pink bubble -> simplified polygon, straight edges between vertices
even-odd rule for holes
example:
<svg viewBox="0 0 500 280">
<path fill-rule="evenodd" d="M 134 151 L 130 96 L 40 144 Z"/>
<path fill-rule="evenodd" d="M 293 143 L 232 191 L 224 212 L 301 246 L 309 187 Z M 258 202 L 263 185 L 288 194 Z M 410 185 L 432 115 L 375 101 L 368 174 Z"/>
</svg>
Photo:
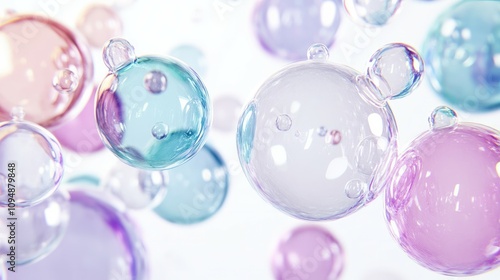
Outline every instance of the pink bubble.
<svg viewBox="0 0 500 280">
<path fill-rule="evenodd" d="M 272 265 L 274 276 L 276 280 L 290 280 L 317 279 L 334 280 L 339 278 L 343 268 L 344 260 L 342 247 L 338 241 L 330 232 L 323 228 L 315 226 L 303 226 L 294 229 L 281 241 L 274 255 Z"/>
<path fill-rule="evenodd" d="M 123 27 L 122 21 L 118 14 L 111 8 L 105 5 L 93 5 L 88 7 L 81 16 L 77 24 L 78 28 L 86 38 L 90 45 L 97 48 L 102 48 L 107 41 L 113 38 L 121 36 Z"/>
<path fill-rule="evenodd" d="M 25 119 L 47 127 L 58 125 L 70 119 L 82 109 L 90 94 L 88 87 L 92 80 L 93 74 L 93 65 L 87 49 L 71 31 L 62 25 L 50 19 L 34 15 L 24 15 L 11 18 L 0 25 L 0 81 L 0 120 L 9 120 L 12 108 L 21 106 L 26 114 Z"/>
<path fill-rule="evenodd" d="M 500 265 L 500 139 L 499 132 L 487 127 L 471 124 L 458 124 L 454 121 L 455 115 L 445 110 L 441 109 L 434 112 L 431 122 L 433 129 L 423 134 L 413 142 L 397 163 L 392 181 L 386 191 L 386 216 L 393 235 L 408 254 L 423 266 L 446 275 L 460 276 L 480 274 Z"/>
<path fill-rule="evenodd" d="M 94 113 L 95 89 L 90 99 L 87 103 L 82 112 L 74 119 L 66 123 L 51 130 L 52 132 L 63 146 L 78 153 L 92 153 L 101 150 L 104 146 L 99 136 L 95 120 Z"/>
</svg>

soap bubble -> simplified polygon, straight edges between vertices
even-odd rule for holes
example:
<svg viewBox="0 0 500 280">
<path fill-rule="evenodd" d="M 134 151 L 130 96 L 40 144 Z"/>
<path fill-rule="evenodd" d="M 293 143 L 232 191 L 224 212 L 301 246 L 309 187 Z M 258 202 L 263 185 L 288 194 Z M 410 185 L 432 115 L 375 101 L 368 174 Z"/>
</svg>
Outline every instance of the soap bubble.
<svg viewBox="0 0 500 280">
<path fill-rule="evenodd" d="M 324 279 L 333 280 L 338 279 L 343 269 L 344 261 L 343 250 L 339 242 L 330 232 L 323 228 L 314 226 L 302 226 L 296 228 L 285 236 L 281 241 L 273 257 L 272 265 L 275 280 L 290 279 Z"/>
<path fill-rule="evenodd" d="M 448 102 L 461 109 L 469 111 L 482 111 L 500 107 L 500 65 L 498 60 L 500 52 L 500 16 L 500 1 L 480 1 L 461 1 L 440 15 L 428 33 L 423 49 L 424 58 L 428 67 L 430 81 L 434 90 Z"/>
<path fill-rule="evenodd" d="M 434 119 L 444 112 L 451 118 L 456 118 L 456 114 L 451 109 L 440 107 L 431 115 L 430 122 L 432 129 L 422 134 L 410 144 L 406 152 L 400 157 L 395 166 L 389 186 L 386 190 L 386 215 L 390 230 L 407 254 L 426 268 L 451 276 L 463 276 L 480 274 L 500 265 L 500 222 L 500 137 L 499 132 L 487 127 L 471 123 L 443 122 Z M 447 125 L 435 126 L 441 122 Z"/>
<path fill-rule="evenodd" d="M 347 67 L 326 62 L 328 57 L 317 44 L 310 49 L 308 53 L 321 53 L 321 59 L 309 54 L 310 60 L 292 64 L 271 77 L 261 87 L 254 98 L 248 105 L 240 119 L 237 138 L 239 158 L 248 180 L 262 197 L 279 209 L 300 219 L 315 220 L 337 219 L 355 211 L 378 196 L 384 185 L 389 172 L 397 157 L 397 130 L 391 110 L 385 101 L 404 96 L 417 86 L 423 73 L 423 64 L 415 50 L 403 44 L 390 44 L 377 51 L 371 59 L 367 74 L 363 75 Z"/>
<path fill-rule="evenodd" d="M 0 120 L 9 120 L 12 108 L 22 106 L 26 114 L 25 119 L 47 127 L 53 127 L 68 121 L 80 112 L 90 95 L 90 88 L 93 76 L 93 66 L 90 53 L 86 47 L 75 34 L 62 25 L 50 19 L 34 15 L 15 15 L 0 24 L 0 45 L 5 46 L 0 49 L 0 59 L 2 63 L 2 75 L 0 79 Z"/>
<path fill-rule="evenodd" d="M 180 62 L 171 58 L 163 58 L 147 56 L 136 58 L 133 47 L 124 39 L 112 39 L 104 50 L 104 60 L 111 73 L 102 81 L 97 94 L 96 118 L 99 131 L 105 145 L 119 158 L 124 162 L 136 168 L 158 170 L 176 167 L 184 163 L 193 157 L 204 144 L 211 122 L 211 106 L 208 94 L 203 84 L 195 72 Z"/>
<path fill-rule="evenodd" d="M 60 145 L 54 136 L 47 130 L 33 123 L 24 121 L 11 121 L 0 123 L 0 166 L 5 167 L 0 170 L 0 206 L 9 206 L 9 198 L 13 198 L 9 195 L 14 193 L 15 207 L 25 207 L 34 205 L 41 202 L 52 194 L 58 187 L 63 174 L 63 162 Z"/>
<path fill-rule="evenodd" d="M 10 253 L 10 246 L 15 245 L 15 261 L 17 265 L 23 265 L 38 261 L 53 252 L 58 246 L 66 231 L 69 218 L 69 196 L 67 192 L 60 190 L 40 203 L 32 207 L 20 208 L 12 210 L 2 209 L 0 225 L 2 229 L 7 228 L 14 239 L 3 238 L 0 242 L 0 253 L 5 256 Z M 11 210 L 14 215 L 9 216 Z M 16 243 L 8 243 L 13 240 Z"/>
<path fill-rule="evenodd" d="M 154 209 L 156 213 L 164 219 L 170 222 L 182 224 L 191 224 L 203 221 L 214 215 L 220 208 L 225 200 L 228 189 L 228 171 L 221 157 L 214 149 L 206 144 L 195 157 L 186 163 L 173 169 L 162 172 L 167 189 L 167 193 L 163 201 Z"/>
<path fill-rule="evenodd" d="M 398 10 L 401 4 L 401 0 L 343 0 L 345 8 L 352 18 L 356 20 L 366 24 L 378 26 L 385 25 L 389 20 Z"/>
</svg>

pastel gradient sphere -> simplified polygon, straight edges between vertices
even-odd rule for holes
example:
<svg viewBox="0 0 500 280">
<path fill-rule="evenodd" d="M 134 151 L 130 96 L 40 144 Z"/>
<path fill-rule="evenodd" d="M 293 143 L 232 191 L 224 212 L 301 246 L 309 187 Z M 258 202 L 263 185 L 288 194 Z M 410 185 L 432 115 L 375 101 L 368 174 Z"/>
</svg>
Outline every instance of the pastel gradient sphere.
<svg viewBox="0 0 500 280">
<path fill-rule="evenodd" d="M 326 280 L 334 280 L 338 279 L 343 269 L 344 263 L 344 258 L 342 246 L 336 238 L 327 230 L 321 227 L 313 226 L 302 226 L 294 229 L 284 237 L 279 244 L 272 259 L 272 267 L 275 280 L 293 280 L 303 279 Z"/>
<path fill-rule="evenodd" d="M 498 132 L 490 128 L 470 123 L 458 124 L 449 123 L 446 127 L 439 127 L 425 133 L 412 142 L 409 148 L 398 161 L 392 181 L 386 192 L 386 215 L 390 230 L 401 246 L 411 257 L 423 266 L 446 275 L 460 276 L 480 274 L 500 265 L 500 137 Z"/>
</svg>

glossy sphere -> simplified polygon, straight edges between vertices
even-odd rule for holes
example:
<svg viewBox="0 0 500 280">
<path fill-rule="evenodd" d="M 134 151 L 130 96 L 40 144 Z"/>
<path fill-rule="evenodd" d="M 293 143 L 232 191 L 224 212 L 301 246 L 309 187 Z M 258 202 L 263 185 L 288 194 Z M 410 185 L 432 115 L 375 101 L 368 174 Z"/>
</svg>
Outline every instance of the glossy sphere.
<svg viewBox="0 0 500 280">
<path fill-rule="evenodd" d="M 125 204 L 126 207 L 130 209 L 142 209 L 156 206 L 164 199 L 166 192 L 166 187 L 164 183 L 165 180 L 162 173 L 158 171 L 150 171 L 137 169 L 129 166 L 121 162 L 118 162 L 107 176 L 107 177 L 104 183 L 104 188 Z"/>
<path fill-rule="evenodd" d="M 338 241 L 330 232 L 323 228 L 314 226 L 303 226 L 295 229 L 286 236 L 280 243 L 273 257 L 272 261 L 274 277 L 276 280 L 299 279 L 333 280 L 338 279 L 343 269 L 344 259 L 342 247 Z"/>
<path fill-rule="evenodd" d="M 135 233 L 135 229 L 126 215 L 108 202 L 113 201 L 99 192 L 70 191 L 70 208 L 71 214 L 67 230 L 60 244 L 55 251 L 37 263 L 19 267 L 15 273 L 9 273 L 9 280 L 37 279 L 42 280 L 86 280 L 90 279 L 103 280 L 115 279 L 126 280 L 148 280 L 146 266 L 147 262 L 142 242 Z"/>
<path fill-rule="evenodd" d="M 16 221 L 6 220 L 9 217 L 7 209 L 2 209 L 0 225 L 4 228 L 11 230 L 8 226 L 10 222 L 15 222 L 16 260 L 16 264 L 21 265 L 38 261 L 51 253 L 60 243 L 66 231 L 69 218 L 69 194 L 65 191 L 58 191 L 42 202 L 34 206 L 15 210 Z M 6 242 L 11 239 L 6 238 L 0 241 L 0 253 L 4 256 L 10 253 L 10 246 L 13 245 Z"/>
<path fill-rule="evenodd" d="M 94 116 L 94 111 L 95 91 L 81 113 L 72 120 L 51 130 L 51 131 L 64 147 L 78 153 L 92 153 L 101 150 L 104 146 L 98 132 Z"/>
<path fill-rule="evenodd" d="M 167 194 L 159 206 L 155 208 L 155 212 L 164 219 L 170 222 L 181 224 L 191 224 L 203 221 L 213 216 L 220 208 L 225 200 L 228 189 L 228 179 L 229 175 L 225 165 L 220 156 L 215 150 L 206 144 L 203 148 L 195 157 L 185 164 L 174 169 L 162 172 L 165 179 L 165 183 L 167 188 Z"/>
<path fill-rule="evenodd" d="M 12 107 L 22 106 L 26 114 L 26 119 L 47 127 L 63 123 L 80 112 L 90 95 L 89 87 L 93 76 L 93 67 L 90 54 L 84 45 L 65 27 L 49 19 L 33 15 L 15 16 L 0 25 L 0 43 L 2 47 L 0 53 L 0 101 L 0 120 L 9 120 Z"/>
<path fill-rule="evenodd" d="M 350 68 L 325 62 L 328 56 L 326 47 L 319 45 L 311 47 L 308 61 L 292 64 L 274 75 L 263 84 L 240 118 L 237 139 L 240 162 L 251 184 L 263 197 L 279 209 L 291 215 L 302 219 L 313 220 L 337 219 L 353 212 L 375 198 L 383 187 L 389 171 L 397 156 L 397 130 L 391 110 L 385 100 L 403 96 L 410 92 L 419 81 L 422 74 L 422 64 L 416 52 L 403 44 L 392 44 L 381 49 L 373 56 L 366 77 Z"/>
<path fill-rule="evenodd" d="M 300 0 L 296 1 L 282 0 L 262 0 L 257 5 L 254 12 L 253 21 L 256 34 L 263 48 L 270 53 L 276 56 L 292 60 L 301 60 L 310 45 L 316 43 L 320 43 L 330 46 L 333 44 L 340 21 L 340 3 L 336 0 Z"/>
<path fill-rule="evenodd" d="M 0 165 L 5 167 L 0 172 L 0 206 L 8 206 L 8 200 L 9 183 L 15 184 L 15 203 L 17 207 L 25 207 L 34 205 L 42 201 L 51 195 L 58 187 L 63 174 L 63 163 L 60 145 L 52 134 L 43 128 L 33 123 L 20 121 L 12 121 L 0 123 Z M 8 167 L 13 166 L 10 170 Z"/>
<path fill-rule="evenodd" d="M 424 47 L 424 58 L 428 67 L 431 84 L 435 91 L 447 101 L 461 109 L 469 111 L 479 111 L 491 109 L 500 106 L 500 64 L 498 63 L 500 39 L 500 1 L 463 1 L 453 6 L 439 17 L 429 32 Z"/>
<path fill-rule="evenodd" d="M 396 13 L 400 6 L 402 1 L 400 0 L 343 0 L 345 8 L 352 18 L 366 24 L 380 26 L 386 24 L 391 17 Z"/>
<path fill-rule="evenodd" d="M 430 269 L 447 275 L 460 276 L 479 274 L 500 265 L 500 177 L 500 137 L 499 132 L 487 127 L 469 123 L 459 124 L 447 121 L 435 127 L 430 131 L 426 132 L 411 143 L 409 148 L 398 161 L 390 184 L 386 192 L 386 216 L 393 235 L 408 254 L 422 265 Z"/>
<path fill-rule="evenodd" d="M 100 48 L 110 39 L 120 36 L 123 28 L 121 19 L 114 9 L 106 5 L 92 5 L 85 10 L 78 21 L 77 26 L 80 31 L 85 37 L 90 45 L 94 47 Z"/>
<path fill-rule="evenodd" d="M 105 145 L 124 162 L 134 167 L 146 169 L 163 169 L 175 167 L 187 161 L 194 156 L 203 145 L 211 122 L 211 106 L 208 94 L 203 84 L 195 72 L 180 62 L 171 58 L 147 57 L 135 58 L 133 47 L 126 41 L 122 39 L 115 39 L 110 41 L 104 51 L 104 60 L 111 72 L 103 81 L 98 89 L 96 108 L 96 119 L 100 133 Z"/>
</svg>

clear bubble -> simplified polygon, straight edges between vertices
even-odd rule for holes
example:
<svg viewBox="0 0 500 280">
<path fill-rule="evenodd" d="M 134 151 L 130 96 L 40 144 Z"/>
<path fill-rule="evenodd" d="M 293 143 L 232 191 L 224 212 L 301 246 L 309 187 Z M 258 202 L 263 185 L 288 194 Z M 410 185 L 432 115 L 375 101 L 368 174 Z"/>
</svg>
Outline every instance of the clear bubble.
<svg viewBox="0 0 500 280">
<path fill-rule="evenodd" d="M 48 18 L 36 15 L 15 15 L 0 23 L 0 36 L 3 46 L 0 50 L 0 57 L 8 58 L 8 62 L 4 59 L 2 74 L 0 78 L 0 121 L 6 121 L 11 119 L 11 111 L 13 107 L 22 106 L 25 114 L 24 119 L 34 122 L 47 128 L 55 127 L 72 119 L 89 99 L 93 76 L 93 66 L 91 54 L 78 35 L 59 23 Z M 58 90 L 62 92 L 72 94 L 59 94 Z"/>
<path fill-rule="evenodd" d="M 440 106 L 435 109 L 434 110 L 429 118 L 429 124 L 432 129 L 437 129 L 453 127 L 458 123 L 458 118 L 456 112 L 452 109 L 448 107 L 444 106 Z"/>
<path fill-rule="evenodd" d="M 356 20 L 358 20 L 366 24 L 380 26 L 385 25 L 392 16 L 396 13 L 399 8 L 401 4 L 401 0 L 344 0 L 344 5 L 348 13 Z"/>
<path fill-rule="evenodd" d="M 207 73 L 207 63 L 205 55 L 202 50 L 197 47 L 192 45 L 184 44 L 185 45 L 180 45 L 176 47 L 170 51 L 170 55 L 184 62 L 192 68 L 198 74 L 202 76 Z"/>
<path fill-rule="evenodd" d="M 213 104 L 214 109 L 213 122 L 213 128 L 225 132 L 230 132 L 236 130 L 238 118 L 243 106 L 241 102 L 237 99 L 228 95 L 216 97 Z"/>
<path fill-rule="evenodd" d="M 75 73 L 68 69 L 64 69 L 59 71 L 54 75 L 53 82 L 54 89 L 60 93 L 67 94 L 71 93 L 75 91 L 78 85 L 78 80 L 79 80 Z"/>
<path fill-rule="evenodd" d="M 206 144 L 199 153 L 189 161 L 180 166 L 170 170 L 162 171 L 163 177 L 168 178 L 166 181 L 167 194 L 164 199 L 154 210 L 162 218 L 170 222 L 181 224 L 189 224 L 198 223 L 212 217 L 220 208 L 224 202 L 228 190 L 229 176 L 226 166 L 219 154 L 212 148 Z"/>
<path fill-rule="evenodd" d="M 500 266 L 500 222 L 500 132 L 484 126 L 470 123 L 458 123 L 451 129 L 433 129 L 425 132 L 413 141 L 397 162 L 393 177 L 386 191 L 385 205 L 387 221 L 393 236 L 400 244 L 404 251 L 421 265 L 429 269 L 448 276 L 470 276 L 480 274 Z"/>
<path fill-rule="evenodd" d="M 70 201 L 69 206 L 71 214 L 66 231 L 59 245 L 52 253 L 35 263 L 18 268 L 15 273 L 9 273 L 9 280 L 24 280 L 28 279 L 49 280 L 87 280 L 92 279 L 121 280 L 131 280 L 148 279 L 149 264 L 142 239 L 137 233 L 137 228 L 125 213 L 111 203 L 115 200 L 112 200 L 101 191 L 87 189 L 70 192 Z"/>
<path fill-rule="evenodd" d="M 160 202 L 161 202 L 167 191 L 165 182 L 166 180 L 160 171 L 150 171 L 137 169 L 120 162 L 118 162 L 112 169 L 104 181 L 104 188 L 121 201 L 128 209 L 143 209 L 155 207 Z"/>
<path fill-rule="evenodd" d="M 97 48 L 101 48 L 107 41 L 121 35 L 123 27 L 122 21 L 119 15 L 110 7 L 106 5 L 97 5 L 92 5 L 85 9 L 83 13 L 81 14 L 77 24 L 78 29 L 85 37 L 90 45 Z"/>
<path fill-rule="evenodd" d="M 106 66 L 111 72 L 115 72 L 128 65 L 134 62 L 136 58 L 134 48 L 127 40 L 119 38 L 109 40 L 104 48 L 103 53 L 103 59 Z"/>
<path fill-rule="evenodd" d="M 423 52 L 426 65 L 429 71 L 430 84 L 436 93 L 444 98 L 447 102 L 460 109 L 473 112 L 486 111 L 500 107 L 500 64 L 498 63 L 500 39 L 500 3 L 496 1 L 460 1 L 441 13 L 429 30 L 423 46 Z"/>
<path fill-rule="evenodd" d="M 283 237 L 276 249 L 272 261 L 272 268 L 275 279 L 323 279 L 334 280 L 339 279 L 344 267 L 344 261 L 343 248 L 337 239 L 327 230 L 323 228 L 314 226 L 302 226 L 294 229 Z"/>
<path fill-rule="evenodd" d="M 316 60 L 307 60 L 292 64 L 270 77 L 260 88 L 241 116 L 237 133 L 237 143 L 240 162 L 250 183 L 259 194 L 279 210 L 298 218 L 308 220 L 325 220 L 341 218 L 355 211 L 376 198 L 385 185 L 397 156 L 397 130 L 391 110 L 386 102 L 375 103 L 366 93 L 371 92 L 381 91 L 373 83 L 368 87 L 364 87 L 358 83 L 361 74 L 347 67 Z M 406 64 L 412 60 L 386 60 L 383 54 L 373 68 L 384 70 L 373 74 L 391 81 L 391 87 L 406 93 L 413 89 L 416 85 L 399 86 L 395 78 L 400 70 L 399 76 L 415 80 L 420 80 L 409 75 L 407 67 L 399 67 L 400 63 Z M 363 199 L 354 199 L 356 191 L 346 191 L 346 187 L 353 180 L 359 180 L 359 186 L 363 185 Z M 396 48 L 407 50 L 404 45 L 388 45 L 377 53 L 385 53 L 384 50 Z M 291 119 L 286 116 L 293 116 L 293 128 Z M 395 58 L 401 58 L 397 51 Z M 282 133 L 288 129 L 292 133 Z M 405 52 L 405 59 L 410 56 Z M 378 123 L 374 129 L 374 122 Z"/>
<path fill-rule="evenodd" d="M 145 56 L 132 60 L 132 56 L 126 55 L 128 66 L 116 68 L 114 73 L 110 73 L 104 79 L 99 87 L 96 99 L 96 117 L 99 133 L 106 147 L 125 163 L 138 168 L 156 170 L 162 170 L 180 165 L 192 158 L 202 147 L 206 139 L 211 123 L 212 108 L 208 93 L 203 83 L 196 74 L 189 68 L 175 59 L 152 56 Z M 117 44 L 117 50 L 124 46 L 126 50 L 133 50 L 127 42 L 121 39 L 117 39 L 109 45 Z M 168 125 L 168 130 L 161 126 L 154 128 L 159 122 Z"/>
<path fill-rule="evenodd" d="M 366 183 L 360 180 L 350 180 L 346 185 L 345 190 L 347 197 L 348 197 L 352 199 L 357 199 L 361 197 L 366 191 L 367 190 L 366 185 Z"/>
<path fill-rule="evenodd" d="M 310 47 L 309 48 L 307 52 L 307 58 L 311 60 L 317 60 L 324 61 L 328 60 L 329 56 L 329 52 L 328 47 L 327 47 L 323 44 L 315 44 Z"/>
<path fill-rule="evenodd" d="M 16 121 L 0 123 L 0 165 L 6 167 L 0 171 L 1 175 L 9 180 L 7 187 L 15 189 L 15 201 L 16 207 L 25 207 L 32 206 L 39 203 L 51 195 L 58 187 L 63 174 L 63 162 L 61 148 L 55 137 L 50 132 L 35 124 L 28 122 L 19 122 Z M 0 206 L 8 206 L 9 202 L 9 189 L 2 188 L 0 191 Z"/>
<path fill-rule="evenodd" d="M 407 45 L 399 43 L 393 43 L 385 46 L 377 51 L 370 59 L 367 71 L 367 76 L 371 83 L 376 87 L 373 91 L 377 99 L 382 100 L 392 99 L 404 97 L 413 91 L 419 84 L 423 75 L 424 68 L 424 64 L 419 54 L 411 47 Z"/>
<path fill-rule="evenodd" d="M 162 122 L 159 122 L 154 125 L 152 129 L 152 134 L 156 139 L 161 140 L 168 136 L 168 125 Z"/>
<path fill-rule="evenodd" d="M 18 208 L 14 210 L 14 216 L 10 216 L 7 209 L 2 209 L 0 225 L 2 228 L 8 228 L 11 233 L 14 232 L 15 240 L 16 265 L 23 265 L 32 263 L 44 258 L 55 250 L 59 244 L 65 233 L 69 219 L 69 194 L 65 191 L 60 190 L 40 203 L 32 207 Z M 0 253 L 5 256 L 10 253 L 10 246 L 14 243 L 8 243 L 9 239 L 5 238 L 0 241 Z M 11 223 L 15 223 L 13 227 L 9 227 Z M 8 220 L 13 217 L 17 220 Z"/>
<path fill-rule="evenodd" d="M 167 87 L 167 79 L 166 77 L 162 72 L 158 71 L 152 71 L 148 73 L 147 73 L 144 78 L 144 85 L 147 90 L 152 93 L 157 94 L 165 91 Z"/>
<path fill-rule="evenodd" d="M 257 37 L 264 50 L 276 56 L 291 60 L 303 59 L 306 52 L 311 45 L 320 43 L 330 47 L 334 42 L 341 18 L 340 8 L 341 9 L 340 1 L 334 0 L 301 0 L 297 1 L 281 0 L 265 0 L 257 2 L 253 16 L 253 22 Z"/>
<path fill-rule="evenodd" d="M 276 127 L 281 131 L 289 131 L 292 125 L 292 121 L 290 117 L 288 115 L 284 114 L 283 115 L 279 115 L 276 119 Z"/>
</svg>

